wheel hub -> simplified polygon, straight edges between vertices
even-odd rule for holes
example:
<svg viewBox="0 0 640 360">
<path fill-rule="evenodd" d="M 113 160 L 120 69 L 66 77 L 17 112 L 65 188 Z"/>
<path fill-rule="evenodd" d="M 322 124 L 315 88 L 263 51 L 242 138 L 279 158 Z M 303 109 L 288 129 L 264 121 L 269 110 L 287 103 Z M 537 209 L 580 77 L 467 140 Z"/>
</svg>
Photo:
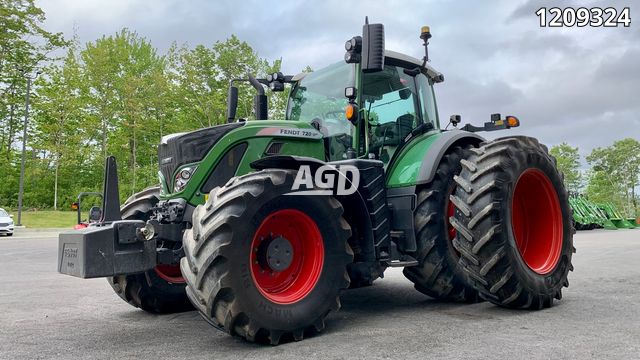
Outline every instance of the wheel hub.
<svg viewBox="0 0 640 360">
<path fill-rule="evenodd" d="M 276 272 L 279 272 L 288 269 L 292 262 L 294 256 L 291 242 L 282 236 L 277 236 L 275 237 L 270 237 L 261 243 L 258 249 L 258 260 L 262 266 Z"/>
<path fill-rule="evenodd" d="M 251 252 L 249 256 L 251 275 L 257 288 L 263 296 L 274 303 L 289 304 L 299 301 L 308 295 L 314 288 L 320 277 L 324 260 L 324 249 L 322 236 L 316 222 L 308 215 L 298 209 L 282 209 L 269 214 L 257 228 L 251 243 Z"/>
</svg>

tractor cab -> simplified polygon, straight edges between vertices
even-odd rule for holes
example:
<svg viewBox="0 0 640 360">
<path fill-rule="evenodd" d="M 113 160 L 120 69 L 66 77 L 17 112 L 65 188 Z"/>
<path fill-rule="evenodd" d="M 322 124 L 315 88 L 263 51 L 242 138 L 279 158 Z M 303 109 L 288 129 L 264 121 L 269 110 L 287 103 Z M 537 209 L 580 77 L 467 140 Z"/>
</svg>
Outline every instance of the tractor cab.
<svg viewBox="0 0 640 360">
<path fill-rule="evenodd" d="M 433 88 L 434 84 L 443 80 L 443 76 L 424 62 L 410 56 L 384 49 L 384 33 L 380 24 L 366 24 L 363 31 L 364 37 L 357 36 L 347 41 L 345 61 L 337 63 L 315 72 L 297 75 L 292 78 L 294 85 L 289 97 L 287 119 L 311 123 L 324 136 L 327 161 L 337 161 L 355 157 L 381 160 L 386 166 L 399 148 L 403 146 L 410 134 L 439 129 L 439 121 Z M 367 62 L 362 61 L 363 53 L 369 49 Z M 375 57 L 379 58 L 372 67 Z"/>
<path fill-rule="evenodd" d="M 397 149 L 403 145 L 408 135 L 418 128 L 426 130 L 432 130 L 439 127 L 438 118 L 433 90 L 434 80 L 428 78 L 419 60 L 395 52 L 385 51 L 385 65 L 382 71 L 363 74 L 361 104 L 361 113 L 364 118 L 365 140 L 365 150 L 367 157 L 382 160 L 386 165 Z"/>
</svg>

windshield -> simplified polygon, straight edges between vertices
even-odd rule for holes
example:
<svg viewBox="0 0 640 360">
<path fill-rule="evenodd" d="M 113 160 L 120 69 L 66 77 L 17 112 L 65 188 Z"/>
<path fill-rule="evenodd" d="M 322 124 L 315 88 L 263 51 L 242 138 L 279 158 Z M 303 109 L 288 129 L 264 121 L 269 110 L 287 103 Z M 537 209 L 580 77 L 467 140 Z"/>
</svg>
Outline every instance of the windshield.
<svg viewBox="0 0 640 360">
<path fill-rule="evenodd" d="M 9 215 L 4 209 L 0 209 L 0 217 L 8 217 Z"/>
<path fill-rule="evenodd" d="M 313 124 L 323 135 L 325 139 L 325 155 L 327 160 L 341 160 L 346 158 L 346 154 L 352 143 L 354 127 L 345 117 L 345 111 L 348 101 L 344 94 L 345 87 L 355 86 L 354 66 L 341 62 L 315 72 L 311 72 L 302 79 L 293 90 L 289 98 L 287 113 L 288 120 L 302 121 Z"/>
<path fill-rule="evenodd" d="M 309 74 L 304 77 L 293 90 L 289 99 L 287 114 L 287 119 L 312 123 L 314 121 L 321 125 L 321 130 L 325 136 L 331 136 L 340 133 L 350 133 L 350 123 L 345 118 L 344 111 L 348 102 L 344 94 L 345 87 L 353 86 L 354 76 L 353 66 L 344 62 L 340 62 Z"/>
</svg>

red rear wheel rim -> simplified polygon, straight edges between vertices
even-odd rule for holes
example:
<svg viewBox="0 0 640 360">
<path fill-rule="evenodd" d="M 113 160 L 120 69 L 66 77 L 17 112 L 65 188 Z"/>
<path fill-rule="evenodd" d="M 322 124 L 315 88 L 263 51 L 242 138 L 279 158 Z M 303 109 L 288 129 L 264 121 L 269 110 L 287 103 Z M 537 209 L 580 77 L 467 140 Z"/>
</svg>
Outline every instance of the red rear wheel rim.
<svg viewBox="0 0 640 360">
<path fill-rule="evenodd" d="M 180 266 L 176 264 L 177 265 L 163 264 L 155 266 L 154 270 L 159 277 L 170 283 L 184 283 L 186 282 L 181 273 Z"/>
<path fill-rule="evenodd" d="M 541 171 L 537 169 L 528 169 L 521 174 L 516 184 L 512 202 L 512 228 L 518 250 L 526 265 L 533 271 L 542 275 L 550 273 L 559 263 L 563 240 L 563 222 L 560 204 L 555 188 L 548 177 Z"/>
<path fill-rule="evenodd" d="M 273 212 L 263 220 L 252 238 L 250 259 L 251 265 L 251 275 L 257 288 L 263 296 L 274 303 L 285 304 L 290 304 L 301 300 L 313 290 L 319 280 L 324 260 L 324 248 L 322 236 L 315 221 L 301 211 L 293 209 L 284 209 Z M 285 239 L 291 244 L 292 254 L 289 266 L 281 271 L 275 271 L 259 259 L 259 250 L 264 242 L 280 237 Z"/>
<path fill-rule="evenodd" d="M 457 233 L 456 229 L 451 225 L 450 218 L 455 216 L 455 207 L 453 203 L 449 200 L 447 200 L 447 215 L 446 220 L 447 232 L 449 240 L 452 241 L 455 237 Z"/>
</svg>

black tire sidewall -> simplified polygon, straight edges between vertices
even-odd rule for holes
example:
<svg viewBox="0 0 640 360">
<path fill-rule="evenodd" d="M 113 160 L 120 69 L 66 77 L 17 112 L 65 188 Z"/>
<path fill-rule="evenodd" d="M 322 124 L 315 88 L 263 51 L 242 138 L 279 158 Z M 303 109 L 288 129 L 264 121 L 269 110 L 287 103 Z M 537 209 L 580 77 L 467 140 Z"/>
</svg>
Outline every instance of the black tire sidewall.
<svg viewBox="0 0 640 360">
<path fill-rule="evenodd" d="M 246 227 L 233 230 L 233 244 L 229 266 L 230 285 L 234 291 L 238 304 L 250 318 L 273 329 L 289 330 L 309 325 L 329 311 L 330 305 L 335 304 L 341 286 L 345 281 L 346 264 L 345 259 L 345 244 L 347 240 L 341 232 L 335 210 L 330 207 L 327 196 L 304 196 L 280 195 L 256 209 L 248 208 L 243 217 L 249 220 Z M 314 288 L 302 299 L 292 304 L 281 304 L 275 303 L 264 297 L 258 289 L 251 275 L 250 264 L 251 243 L 254 234 L 265 217 L 280 209 L 295 209 L 303 212 L 314 220 L 322 236 L 324 251 L 324 260 L 320 275 Z M 296 323 L 292 323 L 290 319 L 295 319 Z"/>
<path fill-rule="evenodd" d="M 509 173 L 511 177 L 503 188 L 506 207 L 502 206 L 503 211 L 502 218 L 508 220 L 504 222 L 503 234 L 507 234 L 506 243 L 507 255 L 512 259 L 511 264 L 518 282 L 524 287 L 535 293 L 553 296 L 557 290 L 562 287 L 570 267 L 572 250 L 572 228 L 571 223 L 572 215 L 567 205 L 568 201 L 562 180 L 551 158 L 542 151 L 527 151 L 527 163 L 516 162 Z M 562 215 L 562 232 L 563 236 L 560 257 L 554 269 L 546 274 L 539 274 L 533 271 L 525 262 L 518 249 L 512 227 L 512 202 L 516 185 L 519 178 L 528 169 L 538 169 L 549 179 L 558 198 Z"/>
</svg>

